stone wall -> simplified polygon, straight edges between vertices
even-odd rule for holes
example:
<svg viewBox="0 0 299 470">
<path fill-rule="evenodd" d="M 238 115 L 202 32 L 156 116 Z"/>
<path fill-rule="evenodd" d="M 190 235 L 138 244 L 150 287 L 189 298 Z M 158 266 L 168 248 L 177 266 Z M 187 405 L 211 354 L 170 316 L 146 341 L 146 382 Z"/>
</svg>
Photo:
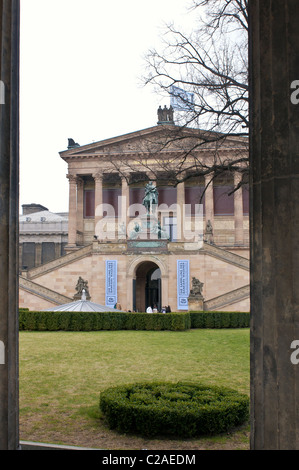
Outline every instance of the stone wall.
<svg viewBox="0 0 299 470">
<path fill-rule="evenodd" d="M 87 281 L 92 302 L 105 305 L 105 260 L 117 260 L 118 268 L 117 286 L 118 290 L 118 301 L 124 310 L 133 310 L 133 281 L 136 277 L 136 272 L 139 266 L 146 262 L 154 263 L 160 268 L 161 274 L 162 304 L 169 305 L 174 312 L 177 308 L 177 259 L 189 260 L 190 270 L 190 282 L 193 275 L 204 283 L 203 294 L 205 301 L 225 295 L 249 284 L 249 278 L 248 259 L 239 256 L 217 248 L 205 245 L 202 250 L 183 250 L 184 244 L 172 246 L 172 251 L 158 252 L 129 253 L 126 249 L 126 244 L 106 244 L 94 243 L 92 251 L 86 247 L 76 252 L 63 257 L 70 261 L 62 263 L 62 259 L 39 268 L 32 270 L 32 280 L 36 285 L 45 286 L 49 291 L 58 293 L 66 298 L 72 299 L 74 295 L 77 281 L 80 276 Z M 242 298 L 228 296 L 221 308 L 226 310 L 235 309 L 244 309 L 248 311 L 248 303 Z M 39 301 L 21 293 L 22 306 L 36 309 Z M 27 274 L 29 281 L 31 275 L 30 270 Z M 59 304 L 59 298 L 55 299 Z M 84 256 L 79 255 L 83 252 Z M 28 305 L 23 304 L 27 301 Z"/>
</svg>

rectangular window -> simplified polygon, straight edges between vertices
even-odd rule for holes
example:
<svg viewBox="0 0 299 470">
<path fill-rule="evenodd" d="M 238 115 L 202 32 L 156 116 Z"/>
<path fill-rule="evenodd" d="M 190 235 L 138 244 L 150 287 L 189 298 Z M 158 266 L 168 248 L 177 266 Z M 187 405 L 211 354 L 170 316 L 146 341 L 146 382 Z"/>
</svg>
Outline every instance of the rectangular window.
<svg viewBox="0 0 299 470">
<path fill-rule="evenodd" d="M 93 189 L 89 189 L 91 190 L 84 190 L 84 207 L 83 214 L 84 218 L 93 218 L 95 215 L 95 190 Z"/>
<path fill-rule="evenodd" d="M 52 242 L 43 242 L 42 245 L 42 264 L 46 263 L 55 259 L 55 244 Z"/>
<path fill-rule="evenodd" d="M 137 217 L 140 215 L 145 214 L 146 211 L 144 206 L 142 206 L 145 191 L 143 186 L 142 188 L 130 188 L 129 197 L 130 201 L 129 202 L 130 207 L 129 208 L 129 216 L 135 218 L 133 217 Z M 140 207 L 137 206 L 140 205 Z"/>
<path fill-rule="evenodd" d="M 120 215 L 118 209 L 122 210 L 121 209 L 121 205 L 119 209 L 118 204 L 118 198 L 122 196 L 121 188 L 103 188 L 103 204 L 111 205 L 110 206 L 114 209 L 112 210 L 104 210 L 104 215 L 109 215 L 117 217 Z"/>
<path fill-rule="evenodd" d="M 202 186 L 197 185 L 196 187 L 195 185 L 190 187 L 186 186 L 185 187 L 185 195 L 186 215 L 195 215 L 196 204 L 202 204 L 203 206 L 203 214 L 205 214 L 205 202 L 204 187 Z"/>
<path fill-rule="evenodd" d="M 22 268 L 25 269 L 30 269 L 34 267 L 35 265 L 35 243 L 33 242 L 25 242 L 24 244 L 23 242 L 22 259 Z"/>
<path fill-rule="evenodd" d="M 228 195 L 235 188 L 231 185 L 220 185 L 218 186 L 214 185 L 214 215 L 234 215 L 234 194 Z"/>
<path fill-rule="evenodd" d="M 158 205 L 163 204 L 165 204 L 170 207 L 172 205 L 177 203 L 177 191 L 175 187 L 158 187 Z"/>
</svg>

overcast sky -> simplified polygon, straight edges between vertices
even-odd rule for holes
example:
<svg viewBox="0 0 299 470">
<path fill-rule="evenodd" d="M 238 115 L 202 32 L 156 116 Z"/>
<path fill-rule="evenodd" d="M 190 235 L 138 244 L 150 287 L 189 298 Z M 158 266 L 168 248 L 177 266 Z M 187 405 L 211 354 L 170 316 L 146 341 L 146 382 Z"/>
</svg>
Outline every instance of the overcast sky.
<svg viewBox="0 0 299 470">
<path fill-rule="evenodd" d="M 68 211 L 68 194 L 67 165 L 59 156 L 59 151 L 67 149 L 68 137 L 82 145 L 157 125 L 157 105 L 169 104 L 169 98 L 161 99 L 151 87 L 142 87 L 141 80 L 145 65 L 144 54 L 154 46 L 159 47 L 164 23 L 173 22 L 184 29 L 194 23 L 194 17 L 187 10 L 191 0 L 21 0 L 20 137 L 20 204 L 40 203 L 53 212 Z"/>
</svg>

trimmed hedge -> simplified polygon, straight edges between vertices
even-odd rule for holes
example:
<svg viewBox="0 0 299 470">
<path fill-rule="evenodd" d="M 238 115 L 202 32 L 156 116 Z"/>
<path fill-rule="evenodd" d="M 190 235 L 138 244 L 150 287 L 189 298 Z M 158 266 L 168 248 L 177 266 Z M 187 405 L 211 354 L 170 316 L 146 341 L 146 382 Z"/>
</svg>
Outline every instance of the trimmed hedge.
<svg viewBox="0 0 299 470">
<path fill-rule="evenodd" d="M 100 409 L 106 418 L 109 428 L 119 432 L 139 434 L 148 437 L 160 435 L 176 437 L 190 438 L 201 435 L 219 434 L 246 422 L 249 417 L 249 397 L 228 388 L 181 382 L 177 383 L 153 382 L 155 383 L 142 383 L 108 388 L 100 394 Z"/>
<path fill-rule="evenodd" d="M 162 330 L 181 331 L 190 329 L 190 316 L 187 312 L 181 313 L 171 313 L 167 314 L 153 313 L 101 312 L 50 312 L 46 311 L 42 312 L 34 311 L 19 311 L 19 330 L 44 331 L 88 331 L 111 330 L 154 330 L 158 331 Z"/>
<path fill-rule="evenodd" d="M 46 312 L 30 311 L 27 309 L 19 309 L 19 330 L 47 331 L 87 331 L 110 330 L 150 330 L 159 331 L 163 330 L 178 331 L 183 331 L 192 328 L 246 328 L 250 326 L 250 314 L 247 312 L 190 312 L 168 313 L 164 314 L 160 313 L 103 312 Z"/>
<path fill-rule="evenodd" d="M 191 321 L 191 328 L 246 328 L 250 326 L 250 312 L 234 312 L 206 311 L 204 312 L 189 312 Z"/>
</svg>

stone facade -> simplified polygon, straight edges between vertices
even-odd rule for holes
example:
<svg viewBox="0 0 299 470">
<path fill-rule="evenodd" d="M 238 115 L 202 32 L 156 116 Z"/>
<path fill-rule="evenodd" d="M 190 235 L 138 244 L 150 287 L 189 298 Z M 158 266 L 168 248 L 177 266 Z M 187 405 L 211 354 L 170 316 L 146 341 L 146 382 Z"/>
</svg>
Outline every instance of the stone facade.
<svg viewBox="0 0 299 470">
<path fill-rule="evenodd" d="M 179 174 L 184 176 L 179 182 L 174 175 L 177 163 L 194 143 L 194 139 L 201 140 L 199 131 L 187 130 L 182 148 L 172 136 L 178 132 L 176 125 L 168 124 L 167 129 L 161 125 L 133 133 L 84 146 L 72 145 L 59 155 L 68 165 L 69 194 L 68 243 L 65 247 L 66 255 L 21 273 L 26 282 L 21 287 L 20 305 L 36 309 L 38 305 L 37 296 L 45 295 L 40 305 L 51 302 L 53 306 L 63 302 L 54 293 L 72 300 L 79 275 L 87 280 L 92 302 L 104 305 L 107 300 L 108 283 L 112 282 L 115 290 L 114 297 L 124 310 L 144 311 L 149 304 L 159 307 L 170 306 L 172 311 L 188 309 L 188 301 L 183 308 L 179 301 L 179 282 L 188 282 L 184 300 L 188 299 L 192 276 L 203 282 L 203 308 L 211 310 L 249 310 L 249 260 L 248 199 L 247 188 L 245 184 L 237 191 L 233 190 L 240 184 L 241 173 L 236 171 L 223 178 L 214 179 L 210 172 L 206 176 L 186 175 L 191 162 L 186 160 L 186 168 Z M 246 141 L 232 139 L 224 144 L 221 150 L 217 145 L 217 154 L 222 159 L 233 159 L 246 152 Z M 215 149 L 211 143 L 202 146 L 188 158 L 200 160 L 207 166 L 215 162 Z M 146 184 L 153 179 L 158 193 L 158 205 L 149 213 L 143 203 Z M 107 262 L 114 262 L 117 270 L 114 278 L 108 279 Z M 186 262 L 187 270 L 184 275 L 178 272 L 179 260 Z M 37 285 L 47 288 L 48 292 L 37 292 Z"/>
<path fill-rule="evenodd" d="M 50 212 L 47 208 L 38 204 L 22 205 L 23 214 L 19 216 L 19 262 L 20 270 L 23 271 L 46 263 L 62 256 L 65 254 L 64 248 L 67 244 L 68 238 L 68 214 L 63 213 L 59 214 Z"/>
</svg>

